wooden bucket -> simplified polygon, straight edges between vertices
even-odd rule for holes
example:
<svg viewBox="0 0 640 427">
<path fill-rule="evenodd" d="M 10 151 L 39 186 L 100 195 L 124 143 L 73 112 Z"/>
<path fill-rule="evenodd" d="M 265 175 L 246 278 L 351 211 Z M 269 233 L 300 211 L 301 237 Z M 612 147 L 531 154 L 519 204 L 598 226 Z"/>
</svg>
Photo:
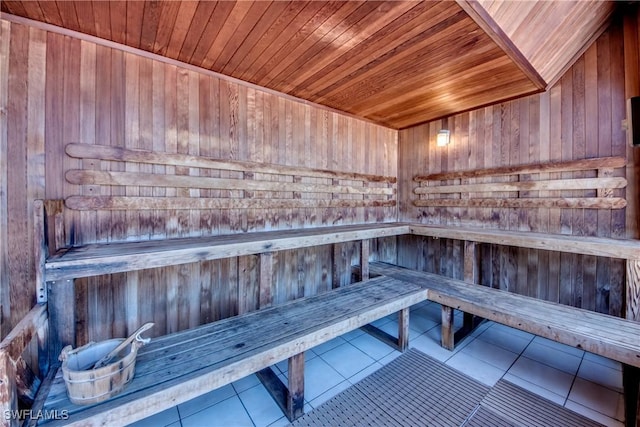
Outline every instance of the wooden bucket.
<svg viewBox="0 0 640 427">
<path fill-rule="evenodd" d="M 75 350 L 70 346 L 65 347 L 61 352 L 62 370 L 69 398 L 73 404 L 86 405 L 104 401 L 118 394 L 134 377 L 136 359 L 138 348 L 149 342 L 149 339 L 142 339 L 137 330 L 134 340 L 129 344 L 115 357 L 113 362 L 99 368 L 92 369 L 96 363 L 125 341 L 125 339 L 114 339 L 88 344 Z"/>
</svg>

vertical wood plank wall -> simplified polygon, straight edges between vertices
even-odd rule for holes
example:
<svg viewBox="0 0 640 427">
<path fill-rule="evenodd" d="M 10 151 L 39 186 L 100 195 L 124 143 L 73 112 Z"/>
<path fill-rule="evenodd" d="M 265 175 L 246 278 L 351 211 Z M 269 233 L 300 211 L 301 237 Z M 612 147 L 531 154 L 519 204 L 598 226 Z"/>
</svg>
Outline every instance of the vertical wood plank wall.
<svg viewBox="0 0 640 427">
<path fill-rule="evenodd" d="M 544 93 L 464 113 L 400 131 L 399 140 L 399 220 L 454 226 L 458 225 L 513 230 L 625 238 L 625 210 L 558 209 L 416 208 L 412 204 L 413 175 L 430 173 L 609 156 L 627 156 L 626 135 L 621 124 L 626 115 L 625 106 L 623 35 L 622 23 L 610 27 L 578 60 L 551 89 Z M 623 308 L 624 265 L 621 261 L 545 251 L 481 245 L 481 280 L 483 284 L 549 300 L 621 316 Z M 457 278 L 463 278 L 463 242 L 412 237 L 404 237 L 398 247 L 398 260 L 404 265 L 440 273 Z M 435 134 L 442 128 L 451 130 L 451 144 L 446 147 L 436 147 Z M 620 195 L 632 201 L 638 196 L 621 191 Z M 635 202 L 625 209 L 634 209 Z"/>
<path fill-rule="evenodd" d="M 32 205 L 34 199 L 61 199 L 73 194 L 103 192 L 97 195 L 162 196 L 165 190 L 140 187 L 75 187 L 64 180 L 64 171 L 73 168 L 123 167 L 119 163 L 95 165 L 65 156 L 64 146 L 71 142 L 119 146 L 167 152 L 392 176 L 397 176 L 397 131 L 392 130 L 198 71 L 75 38 L 2 20 L 0 43 L 0 192 L 0 297 L 3 337 L 35 302 L 32 239 Z M 162 334 L 257 308 L 259 259 L 251 256 L 79 280 L 76 285 L 79 342 L 123 335 L 145 321 L 155 321 L 154 334 Z M 397 208 L 382 208 L 275 210 L 190 210 L 129 212 L 115 211 L 82 212 L 66 210 L 65 227 L 68 244 L 222 234 L 259 230 L 397 220 Z M 274 275 L 289 279 L 275 283 L 291 283 L 275 290 L 274 303 L 331 288 L 334 251 L 332 247 L 280 252 L 274 256 Z M 359 255 L 356 244 L 342 247 L 343 276 L 349 276 L 351 260 Z M 186 196 L 233 197 L 232 191 L 188 190 Z M 162 173 L 165 166 L 130 165 L 131 171 Z M 190 175 L 198 172 L 186 168 L 171 173 Z M 382 252 L 389 253 L 389 247 L 382 241 Z"/>
</svg>

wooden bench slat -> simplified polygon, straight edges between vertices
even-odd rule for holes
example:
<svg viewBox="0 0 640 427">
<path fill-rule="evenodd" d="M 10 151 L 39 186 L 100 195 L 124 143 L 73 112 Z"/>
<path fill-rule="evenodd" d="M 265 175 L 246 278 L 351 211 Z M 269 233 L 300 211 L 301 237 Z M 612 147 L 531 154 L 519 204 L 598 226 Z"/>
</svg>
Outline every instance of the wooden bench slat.
<svg viewBox="0 0 640 427">
<path fill-rule="evenodd" d="M 403 309 L 426 299 L 428 291 L 417 285 L 386 277 L 379 277 L 362 283 L 336 289 L 322 294 L 229 319 L 210 325 L 156 339 L 151 345 L 140 350 L 136 376 L 122 394 L 102 404 L 82 407 L 68 403 L 60 372 L 56 378 L 44 409 L 70 410 L 71 418 L 63 423 L 88 425 L 119 424 L 126 420 L 131 422 L 182 402 L 243 377 L 308 349 L 341 334 Z M 183 334 L 193 346 L 180 347 L 178 341 Z M 175 351 L 178 357 L 162 353 L 165 344 Z M 201 343 L 194 339 L 198 332 L 205 332 Z M 45 425 L 58 425 L 53 421 Z M 162 354 L 160 359 L 153 357 Z M 225 328 L 232 332 L 225 333 Z"/>
</svg>

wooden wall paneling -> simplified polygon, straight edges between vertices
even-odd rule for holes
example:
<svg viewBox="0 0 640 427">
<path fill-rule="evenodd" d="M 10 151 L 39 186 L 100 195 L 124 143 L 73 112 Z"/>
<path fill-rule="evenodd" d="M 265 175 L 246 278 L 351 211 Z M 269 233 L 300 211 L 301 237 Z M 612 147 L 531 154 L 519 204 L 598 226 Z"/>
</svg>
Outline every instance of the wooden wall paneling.
<svg viewBox="0 0 640 427">
<path fill-rule="evenodd" d="M 44 118 L 45 104 L 45 88 L 46 80 L 45 76 L 46 62 L 46 32 L 30 28 L 29 37 L 28 82 L 27 94 L 28 98 L 27 135 L 27 192 L 28 224 L 28 230 L 27 243 L 35 241 L 35 228 L 33 224 L 35 200 L 42 200 L 45 196 L 45 122 Z M 35 254 L 30 253 L 29 266 L 35 265 Z M 29 284 L 33 282 L 35 272 L 30 274 Z"/>
<path fill-rule="evenodd" d="M 447 152 L 436 148 L 436 137 L 438 130 L 443 127 L 441 122 L 435 122 L 428 127 L 427 135 L 429 143 L 429 160 L 427 164 L 431 167 L 441 171 L 442 158 L 442 154 Z M 427 213 L 432 218 L 430 221 L 435 224 L 442 220 L 442 215 L 444 214 L 444 210 L 438 207 Z M 434 246 L 437 251 L 439 248 L 439 243 Z M 407 154 L 410 159 L 411 153 L 409 150 Z M 407 175 L 410 175 L 410 171 L 407 171 Z"/>
<path fill-rule="evenodd" d="M 364 124 L 362 132 L 363 132 L 362 138 L 359 141 L 360 154 L 364 162 L 363 169 L 367 171 L 377 171 L 377 167 L 376 160 L 374 156 L 374 150 L 368 149 L 369 145 L 366 141 L 373 141 L 372 133 L 374 134 L 378 131 L 374 127 L 367 124 Z M 376 216 L 376 209 L 365 209 L 362 221 L 365 222 L 370 222 L 375 220 Z"/>
<path fill-rule="evenodd" d="M 259 308 L 260 289 L 258 283 L 259 275 L 259 256 L 254 255 L 250 256 L 238 257 L 238 293 L 239 297 L 238 314 L 243 314 L 255 310 Z"/>
<path fill-rule="evenodd" d="M 30 153 L 28 129 L 29 120 L 28 105 L 28 97 L 31 84 L 28 78 L 30 49 L 29 36 L 29 27 L 12 24 L 9 48 L 8 66 L 10 71 L 8 78 L 6 113 L 8 117 L 6 128 L 8 142 L 6 149 L 8 173 L 5 191 L 9 221 L 5 244 L 9 247 L 7 263 L 4 268 L 8 268 L 10 283 L 33 284 L 33 273 L 24 269 L 22 264 L 34 261 L 31 246 L 27 240 L 31 232 L 30 227 L 31 219 L 29 201 L 25 196 L 31 193 L 27 176 L 28 158 Z M 14 325 L 30 310 L 32 303 L 32 295 L 15 289 L 10 295 L 10 301 L 4 308 L 10 318 L 10 326 Z"/>
<path fill-rule="evenodd" d="M 247 128 L 247 139 L 249 142 L 247 149 L 247 159 L 251 161 L 263 162 L 263 131 L 264 127 L 263 106 L 263 100 L 262 93 L 250 88 L 247 92 L 248 111 Z M 264 220 L 259 209 L 250 209 L 246 211 L 247 215 L 247 230 L 263 229 L 264 225 Z M 242 179 L 256 179 L 255 174 L 249 174 L 245 173 Z M 251 198 L 257 195 L 245 191 L 243 195 L 247 198 Z M 256 178 L 262 179 L 261 174 Z"/>
<path fill-rule="evenodd" d="M 541 142 L 540 133 L 540 96 L 532 96 L 523 101 L 528 104 L 528 116 L 526 118 L 528 129 L 525 135 L 524 142 L 521 148 L 522 157 L 528 156 L 527 163 L 540 162 L 540 146 Z M 539 275 L 547 271 L 546 266 L 540 266 L 540 251 L 530 249 L 526 252 L 527 278 L 526 295 L 536 297 L 538 297 L 538 293 L 540 280 Z M 540 230 L 540 213 L 541 209 L 533 209 L 529 213 L 525 224 L 521 223 L 521 229 L 528 230 Z M 539 173 L 529 177 L 531 178 L 539 179 Z M 536 195 L 539 196 L 539 192 L 534 192 L 532 196 Z"/>
<path fill-rule="evenodd" d="M 277 296 L 276 300 L 278 304 L 296 299 L 298 297 L 299 287 L 299 277 L 298 250 L 289 250 L 282 253 L 281 259 L 284 265 L 281 271 L 282 275 L 275 281 L 276 292 Z"/>
<path fill-rule="evenodd" d="M 512 103 L 501 104 L 499 124 L 500 124 L 498 153 L 500 164 L 511 164 L 511 157 L 516 155 L 511 152 L 510 144 L 512 141 L 512 132 L 513 128 L 512 119 L 512 109 L 517 106 Z M 515 283 L 517 271 L 514 256 L 514 248 L 510 247 L 500 246 L 497 249 L 499 255 L 500 277 L 500 288 L 516 293 L 516 283 Z M 502 229 L 509 229 L 511 225 L 511 210 L 503 208 L 499 210 L 500 214 L 499 219 L 499 227 Z M 505 177 L 504 181 L 510 181 L 511 177 Z"/>
<path fill-rule="evenodd" d="M 228 313 L 231 311 L 228 305 L 230 299 L 231 285 L 231 280 L 228 260 L 221 259 L 216 269 L 218 273 L 217 278 L 218 284 L 215 302 L 217 306 L 217 314 L 216 319 L 221 319 L 228 317 Z"/>
<path fill-rule="evenodd" d="M 626 136 L 621 124 L 626 116 L 626 103 L 624 87 L 624 42 L 623 27 L 620 18 L 611 28 L 611 42 L 610 46 L 612 63 L 617 64 L 611 69 L 612 85 L 616 86 L 612 93 L 611 101 L 612 115 L 612 133 L 611 138 L 612 154 L 626 157 Z M 613 260 L 610 285 L 611 293 L 609 308 L 609 313 L 616 316 L 624 316 L 625 292 L 625 275 L 626 267 L 623 260 Z M 612 212 L 612 238 L 626 238 L 626 214 L 623 210 Z M 625 175 L 625 171 L 614 171 L 614 174 Z M 615 190 L 616 195 L 625 195 L 619 190 Z M 634 227 L 632 223 L 631 228 L 633 234 Z"/>
<path fill-rule="evenodd" d="M 212 157 L 212 147 L 213 143 L 211 139 L 212 131 L 213 127 L 211 110 L 213 109 L 211 95 L 211 80 L 201 75 L 198 78 L 198 133 L 199 137 L 198 146 L 198 154 L 204 156 Z M 198 276 L 200 280 L 200 290 L 199 295 L 200 313 L 199 324 L 209 323 L 213 320 L 212 311 L 212 306 L 214 303 L 214 298 L 212 290 L 212 284 L 214 272 L 214 262 L 203 262 L 195 267 L 199 267 Z M 200 213 L 200 223 L 198 227 L 204 235 L 208 235 L 212 234 L 213 219 L 210 210 L 205 210 Z M 238 267 L 239 269 L 238 275 L 242 273 L 242 277 L 244 280 L 244 270 L 248 269 L 249 265 L 249 260 L 244 256 Z M 199 176 L 210 177 L 212 171 L 205 169 L 200 169 Z M 211 190 L 201 190 L 199 194 L 203 197 L 211 197 Z M 238 311 L 247 312 L 244 307 L 238 307 Z M 239 292 L 243 291 L 245 287 L 240 287 Z M 162 150 L 153 150 L 159 152 Z"/>
<path fill-rule="evenodd" d="M 584 55 L 573 66 L 570 71 L 572 74 L 572 108 L 573 112 L 572 135 L 572 140 L 573 151 L 572 158 L 586 158 L 585 113 L 585 66 Z M 572 290 L 571 305 L 581 307 L 583 302 L 584 286 L 584 257 L 580 255 L 572 255 Z M 584 213 L 584 209 L 573 209 L 572 227 L 574 235 L 585 235 Z M 587 174 L 583 171 L 572 173 L 573 178 L 585 178 Z M 579 196 L 579 192 L 575 191 L 572 194 Z"/>
<path fill-rule="evenodd" d="M 414 159 L 422 156 L 414 135 L 441 127 L 440 120 L 400 131 L 399 164 L 400 176 L 444 171 L 451 166 L 456 167 L 474 160 L 485 159 L 484 167 L 612 156 L 618 143 L 618 153 L 624 157 L 624 137 L 619 125 L 624 116 L 624 76 L 621 65 L 624 61 L 622 27 L 606 31 L 585 53 L 557 84 L 544 93 L 486 108 L 482 138 L 475 122 L 479 121 L 480 110 L 462 114 L 470 121 L 468 125 L 456 117 L 448 117 L 446 121 L 455 123 L 454 142 L 458 132 L 469 136 L 468 149 L 452 163 L 445 157 L 461 155 L 455 148 L 440 150 L 433 149 L 428 151 L 429 167 L 417 167 Z M 519 251 L 512 262 L 502 248 L 493 247 L 484 251 L 498 250 L 498 254 L 491 254 L 492 265 L 483 264 L 483 281 L 511 288 L 508 283 L 515 283 L 518 292 L 607 312 L 616 310 L 607 291 L 615 281 L 619 287 L 622 283 L 621 263 L 615 267 L 618 278 L 614 278 L 610 260 L 585 257 L 564 257 L 558 253 L 543 251 Z M 543 208 L 535 209 L 468 209 L 465 215 L 461 209 L 441 208 L 442 214 L 435 224 L 454 223 L 459 212 L 461 221 L 470 226 L 480 224 L 487 227 L 510 228 L 564 234 L 611 236 L 614 228 L 625 230 L 622 218 L 623 210 L 614 215 L 608 210 Z M 411 207 L 411 195 L 404 193 L 400 182 L 399 210 L 401 220 L 419 219 L 426 223 L 433 219 L 419 216 L 429 208 Z M 566 173 L 548 172 L 521 178 L 563 179 L 596 177 L 595 171 Z M 559 197 L 561 193 L 550 190 L 538 192 L 523 192 L 522 196 Z M 398 248 L 398 256 L 407 256 L 404 249 Z M 581 189 L 568 194 L 584 194 Z M 622 290 L 618 288 L 615 295 L 622 296 Z M 445 244 L 441 250 L 453 250 Z M 485 142 L 479 148 L 476 140 Z M 441 159 L 435 164 L 438 155 Z"/>
<path fill-rule="evenodd" d="M 189 154 L 190 135 L 189 120 L 190 103 L 189 91 L 190 87 L 189 82 L 189 70 L 177 69 L 176 94 L 176 152 L 182 154 Z M 190 210 L 178 210 L 176 213 L 177 217 L 178 235 L 185 237 L 189 235 L 190 217 Z M 189 168 L 184 166 L 176 166 L 175 171 L 175 175 L 185 176 L 189 176 Z M 187 188 L 176 189 L 176 195 L 184 197 L 189 197 L 190 190 Z"/>
<path fill-rule="evenodd" d="M 151 97 L 152 131 L 151 150 L 158 152 L 162 152 L 166 151 L 165 144 L 165 108 L 166 102 L 165 89 L 165 67 L 157 62 L 152 62 L 152 93 Z M 163 217 L 165 213 L 160 211 L 153 211 L 150 213 L 151 219 L 151 235 L 155 238 L 162 238 L 166 236 L 166 231 Z M 147 169 L 153 173 L 160 174 L 166 173 L 166 166 L 162 165 L 153 165 L 151 169 Z M 165 197 L 167 190 L 164 188 L 152 188 L 151 195 L 157 197 Z"/>
<path fill-rule="evenodd" d="M 228 264 L 229 274 L 228 273 L 229 289 L 229 297 L 227 303 L 227 311 L 225 317 L 229 317 L 237 315 L 238 313 L 240 301 L 239 298 L 239 289 L 240 291 L 239 282 L 238 257 L 233 257 L 226 260 Z"/>
<path fill-rule="evenodd" d="M 402 131 L 407 141 L 399 146 L 398 150 L 404 152 L 401 156 L 407 159 L 410 164 L 404 165 L 398 169 L 398 191 L 399 199 L 404 201 L 401 203 L 411 203 L 413 199 L 418 197 L 412 193 L 412 184 L 413 178 L 411 175 L 411 170 L 420 170 L 420 167 L 431 167 L 435 161 L 435 156 L 438 150 L 432 140 L 430 132 L 430 127 L 426 127 L 412 128 Z M 433 221 L 435 214 L 435 208 L 426 208 L 416 212 L 415 220 L 423 219 L 427 221 Z M 410 155 L 412 146 L 415 146 L 419 150 L 417 155 L 413 156 Z M 404 193 L 407 196 L 399 196 Z"/>
<path fill-rule="evenodd" d="M 239 89 L 238 84 L 232 83 L 226 84 L 221 82 L 221 93 L 223 101 L 229 104 L 229 108 L 226 112 L 221 112 L 221 129 L 220 133 L 222 142 L 221 151 L 222 158 L 235 159 L 239 159 L 239 139 L 240 125 L 239 116 L 240 112 Z M 233 219 L 239 213 L 235 211 L 222 211 L 223 223 L 221 229 L 229 230 L 233 232 L 238 231 L 236 223 Z M 221 172 L 221 178 L 233 178 L 236 176 L 229 173 Z M 236 193 L 230 191 L 225 195 L 230 198 L 236 197 Z"/>
<path fill-rule="evenodd" d="M 97 52 L 96 45 L 92 43 L 81 42 L 80 47 L 80 114 L 79 121 L 83 124 L 80 128 L 80 136 L 79 140 L 86 144 L 95 144 L 97 127 L 96 122 L 96 95 L 97 91 L 96 80 Z M 97 212 L 80 212 L 80 227 L 83 231 L 81 234 L 83 239 L 88 242 L 96 242 L 98 235 Z M 95 159 L 82 159 L 82 169 L 100 169 L 100 161 Z M 100 190 L 98 186 L 83 185 L 80 191 L 81 194 L 85 194 L 90 196 L 99 194 Z"/>
<path fill-rule="evenodd" d="M 140 59 L 131 54 L 124 54 L 124 65 L 125 90 L 124 101 L 124 142 L 127 146 L 135 148 L 139 147 L 140 135 Z M 126 323 L 127 331 L 135 331 L 140 325 L 140 300 L 147 296 L 145 290 L 139 288 L 145 284 L 140 282 L 144 273 L 140 270 L 126 273 L 126 284 L 125 288 L 127 304 L 125 308 L 126 312 Z M 123 218 L 125 222 L 124 227 L 126 235 L 119 238 L 133 239 L 141 233 L 139 212 L 131 210 L 126 211 Z M 126 186 L 125 191 L 126 196 L 135 197 L 140 196 L 140 190 L 138 186 Z M 139 172 L 139 164 L 124 164 L 125 172 Z"/>
<path fill-rule="evenodd" d="M 328 291 L 332 289 L 333 282 L 332 278 L 333 264 L 333 250 L 332 245 L 327 245 L 323 250 L 318 253 L 318 266 L 320 269 L 319 273 L 320 275 L 320 283 L 318 289 L 318 293 Z"/>
<path fill-rule="evenodd" d="M 253 94 L 249 93 L 251 89 L 239 84 L 238 109 L 238 142 L 236 158 L 246 160 L 249 154 L 247 149 L 248 145 L 256 143 L 252 138 L 253 135 L 248 132 L 248 119 L 253 116 L 255 107 L 253 99 L 248 98 Z M 241 210 L 237 212 L 237 216 L 232 214 L 230 218 L 236 218 L 236 223 L 234 228 L 240 231 L 247 231 L 248 223 L 248 215 L 247 210 Z M 240 191 L 236 194 L 238 198 L 247 198 L 252 197 L 251 193 L 246 191 Z M 241 172 L 232 174 L 237 179 L 242 179 L 245 173 Z"/>
<path fill-rule="evenodd" d="M 524 139 L 528 139 L 529 125 L 529 106 L 526 99 L 522 98 L 512 102 L 511 115 L 510 162 L 512 166 L 528 163 L 529 154 L 528 151 L 528 145 Z M 527 267 L 528 259 L 528 250 L 521 248 L 509 248 L 508 255 L 509 259 L 508 266 L 514 265 L 515 272 L 509 272 L 508 277 L 513 277 L 512 288 L 514 292 L 525 295 L 528 293 L 526 287 L 528 283 L 528 271 Z M 514 230 L 519 230 L 525 228 L 530 214 L 527 210 L 509 209 L 509 229 Z M 521 176 L 512 178 L 513 182 L 517 179 L 519 181 L 526 179 Z"/>
<path fill-rule="evenodd" d="M 56 147 L 56 150 L 63 146 L 65 141 L 77 141 L 80 137 L 80 124 L 78 120 L 80 116 L 80 74 L 81 44 L 80 40 L 65 37 L 64 42 L 64 77 L 62 81 L 63 86 L 62 103 L 63 112 L 62 121 L 58 125 L 62 127 L 62 139 L 58 141 L 61 145 Z M 68 231 L 67 235 L 71 243 L 78 243 L 82 242 L 82 238 L 77 227 L 80 222 L 80 217 L 79 212 L 65 212 L 65 226 Z M 71 168 L 79 167 L 81 162 L 76 159 L 70 159 L 63 155 L 61 164 L 62 169 L 55 169 L 59 179 L 60 173 L 64 170 Z M 65 183 L 62 188 L 63 196 L 70 194 L 73 190 L 71 185 Z"/>
<path fill-rule="evenodd" d="M 555 148 L 549 150 L 549 159 L 553 161 L 560 161 L 562 158 L 561 150 L 558 149 L 558 141 L 561 141 L 561 128 L 560 124 L 561 112 L 561 103 L 562 87 L 558 84 L 553 87 L 548 91 L 549 97 L 549 136 L 550 146 Z M 548 286 L 547 295 L 551 301 L 559 301 L 560 289 L 560 253 L 556 252 L 549 252 L 549 265 Z M 561 209 L 557 208 L 549 208 L 549 233 L 561 233 L 560 221 Z M 551 173 L 548 178 L 560 178 L 560 173 Z"/>
<path fill-rule="evenodd" d="M 211 119 L 211 130 L 209 144 L 207 151 L 212 157 L 219 158 L 221 153 L 220 146 L 222 138 L 221 131 L 221 110 L 223 102 L 221 95 L 221 91 L 220 82 L 216 79 L 211 79 L 210 84 L 211 88 L 210 97 L 208 103 L 208 107 L 204 113 Z M 210 234 L 219 234 L 220 226 L 221 210 L 210 210 L 212 216 L 211 221 L 211 228 L 209 231 Z M 221 193 L 213 190 L 209 193 L 211 197 L 220 197 Z M 209 174 L 213 177 L 219 177 L 220 173 L 213 171 Z"/>
<path fill-rule="evenodd" d="M 127 101 L 126 64 L 125 53 L 110 49 L 111 53 L 111 91 L 109 98 L 111 102 L 110 109 L 110 121 L 108 124 L 110 132 L 110 141 L 111 145 L 122 145 L 126 138 L 127 120 L 126 116 L 127 108 L 126 109 Z M 113 241 L 123 240 L 127 232 L 127 220 L 125 212 L 112 212 L 110 222 L 107 226 L 109 229 L 109 239 Z M 114 196 L 121 196 L 126 195 L 126 188 L 120 188 L 112 187 L 110 193 Z M 109 165 L 111 170 L 120 171 L 124 171 L 124 164 L 116 162 Z"/>
<path fill-rule="evenodd" d="M 296 164 L 303 165 L 305 160 L 304 157 L 305 153 L 304 148 L 305 141 L 304 136 L 304 116 L 303 107 L 300 103 L 287 102 L 290 108 L 290 126 L 287 126 L 287 149 L 290 154 L 288 157 L 290 162 Z M 291 226 L 298 229 L 304 221 L 305 209 L 291 209 Z M 300 192 L 293 192 L 292 199 L 300 199 L 302 196 Z M 301 183 L 301 177 L 294 175 L 291 181 Z M 297 295 L 297 290 L 292 292 L 292 295 Z"/>
<path fill-rule="evenodd" d="M 265 94 L 262 98 L 263 114 L 264 119 L 262 129 L 263 140 L 262 159 L 265 163 L 275 164 L 274 157 L 278 157 L 276 152 L 277 148 L 278 124 L 276 113 L 277 113 L 277 100 Z M 264 217 L 264 229 L 270 229 L 274 227 L 277 215 L 275 209 L 261 210 Z M 265 175 L 263 178 L 273 181 L 277 179 L 274 175 Z M 265 193 L 265 197 L 268 197 L 268 193 Z"/>
<path fill-rule="evenodd" d="M 187 153 L 193 155 L 200 155 L 200 113 L 199 78 L 198 74 L 194 72 L 188 72 L 188 94 L 185 94 L 188 100 L 189 109 L 188 112 L 188 144 Z M 191 266 L 189 288 L 189 327 L 194 327 L 200 324 L 200 315 L 199 310 L 195 308 L 200 306 L 201 301 L 200 272 L 202 266 L 194 262 Z M 203 231 L 201 225 L 201 210 L 189 210 L 189 236 L 197 236 L 201 235 Z M 199 176 L 201 171 L 197 168 L 189 168 L 186 175 L 193 176 Z M 189 189 L 189 197 L 200 197 L 200 189 Z M 232 283 L 231 276 L 229 276 L 229 280 L 230 288 Z"/>
<path fill-rule="evenodd" d="M 585 133 L 585 154 L 587 158 L 593 158 L 598 157 L 598 70 L 597 66 L 598 60 L 596 46 L 593 46 L 585 52 L 584 57 L 585 66 L 584 81 L 585 88 L 584 95 Z M 582 301 L 582 307 L 589 310 L 596 310 L 597 274 L 597 269 L 598 259 L 590 256 L 583 256 L 584 283 L 588 285 L 583 288 Z M 585 235 L 594 236 L 598 235 L 598 210 L 586 209 L 584 212 L 584 217 Z"/>
<path fill-rule="evenodd" d="M 409 207 L 414 197 L 411 190 L 411 171 L 414 169 L 411 164 L 412 160 L 410 154 L 413 146 L 417 146 L 413 134 L 420 128 L 411 128 L 399 131 L 402 136 L 399 140 L 398 147 L 399 157 L 404 164 L 398 171 L 398 205 L 403 212 L 407 212 L 407 221 L 410 215 L 413 220 L 419 220 L 422 215 L 420 211 L 414 213 L 409 211 Z"/>
<path fill-rule="evenodd" d="M 137 143 L 138 148 L 152 150 L 154 145 L 153 139 L 154 135 L 154 87 L 153 64 L 151 60 L 142 57 L 139 63 L 139 91 L 138 95 L 139 115 L 139 135 Z M 156 288 L 156 273 L 150 269 L 146 269 L 139 272 L 138 305 L 139 309 L 138 318 L 140 324 L 136 325 L 136 329 L 143 323 L 154 321 L 157 297 L 160 287 Z M 139 224 L 139 235 L 148 238 L 152 237 L 154 229 L 153 211 L 143 211 L 138 214 Z M 139 186 L 139 195 L 143 197 L 153 195 L 153 189 L 145 186 Z M 138 169 L 141 173 L 149 173 L 153 172 L 153 166 L 141 164 Z M 195 276 L 194 281 L 199 282 L 199 277 Z"/>
<path fill-rule="evenodd" d="M 562 113 L 560 126 L 561 130 L 561 150 L 562 160 L 569 160 L 573 158 L 573 115 L 574 111 L 573 106 L 573 77 L 572 72 L 568 72 L 560 79 L 561 89 L 561 109 Z M 560 289 L 559 302 L 563 304 L 572 305 L 573 287 L 572 274 L 576 269 L 573 264 L 574 259 L 574 255 L 565 253 L 560 253 Z M 564 234 L 573 234 L 572 223 L 573 216 L 571 209 L 561 209 L 560 218 L 560 231 Z M 572 173 L 566 172 L 561 174 L 562 179 L 571 179 Z"/>
<path fill-rule="evenodd" d="M 148 150 L 153 150 L 154 141 L 153 140 L 153 100 L 154 84 L 153 75 L 153 65 L 151 60 L 143 58 L 139 61 L 139 127 L 138 148 Z M 139 235 L 152 237 L 153 233 L 153 226 L 152 211 L 139 212 L 139 220 L 140 228 Z M 139 195 L 143 197 L 153 196 L 153 189 L 145 186 L 140 186 L 139 191 Z M 139 168 L 139 172 L 144 173 L 149 173 L 153 172 L 153 165 L 140 164 Z"/>
<path fill-rule="evenodd" d="M 334 169 L 350 169 L 354 164 L 361 172 L 395 174 L 397 157 L 395 131 L 290 100 L 198 73 L 115 49 L 40 30 L 29 29 L 28 33 L 37 36 L 9 40 L 9 44 L 26 43 L 29 54 L 26 61 L 41 64 L 40 75 L 35 67 L 26 72 L 27 92 L 15 100 L 38 106 L 38 90 L 43 106 L 34 110 L 27 108 L 26 138 L 29 142 L 26 186 L 31 195 L 43 190 L 41 197 L 60 199 L 70 194 L 92 194 L 97 191 L 106 196 L 175 196 L 181 190 L 140 185 L 112 186 L 75 185 L 63 181 L 64 171 L 71 169 L 105 169 L 115 172 L 176 173 L 176 166 L 139 164 L 134 167 L 113 160 L 77 159 L 63 154 L 63 147 L 70 142 L 105 144 L 173 153 L 185 152 L 199 155 L 246 160 L 263 157 L 265 162 Z M 82 307 L 77 325 L 79 341 L 112 334 L 122 336 L 148 318 L 155 320 L 161 332 L 172 332 L 209 318 L 211 313 L 230 314 L 238 311 L 242 265 L 232 259 L 226 266 L 193 265 L 100 277 L 80 284 L 75 302 Z M 250 228 L 326 225 L 368 220 L 384 221 L 395 218 L 395 207 L 365 209 L 307 209 L 297 216 L 290 210 L 274 209 L 267 217 L 269 221 L 258 220 L 257 214 L 242 221 L 243 210 L 192 213 L 183 210 L 134 213 L 101 210 L 95 213 L 66 212 L 66 234 L 71 242 L 110 241 L 172 237 L 184 235 L 216 234 Z M 331 276 L 330 251 L 310 250 L 296 253 L 297 294 L 319 292 Z M 347 268 L 359 255 L 355 246 L 347 246 L 344 253 L 345 267 L 341 273 L 347 278 Z M 205 295 L 226 292 L 219 301 L 225 307 L 209 308 Z M 197 191 L 200 197 L 217 191 L 224 197 L 237 197 L 237 192 L 202 189 Z M 177 173 L 199 177 L 207 174 L 202 170 L 181 170 Z M 324 256 L 323 266 L 313 271 L 308 267 Z M 214 287 L 214 280 L 225 281 L 224 289 Z M 332 181 L 318 178 L 317 183 L 331 185 Z M 386 251 L 394 252 L 394 244 L 389 244 Z M 313 198 L 313 194 L 301 194 L 301 198 Z M 38 155 L 37 143 L 46 156 Z M 118 32 L 118 23 L 108 30 Z M 148 299 L 152 300 L 150 307 L 142 303 Z M 20 24 L 3 24 L 3 28 Z M 48 138 L 38 140 L 40 133 Z M 363 195 L 347 196 L 361 199 Z"/>
<path fill-rule="evenodd" d="M 11 294 L 9 267 L 8 230 L 9 226 L 8 203 L 8 166 L 9 162 L 8 153 L 8 102 L 10 45 L 11 33 L 11 23 L 0 19 L 0 308 L 0 337 L 4 338 L 10 331 L 12 327 L 10 298 Z"/>
<path fill-rule="evenodd" d="M 468 118 L 468 136 L 466 149 L 468 154 L 468 162 L 466 166 L 470 169 L 475 169 L 479 168 L 478 163 L 478 152 L 482 152 L 480 148 L 475 148 L 484 144 L 478 142 L 478 128 L 479 130 L 478 121 L 484 120 L 480 116 L 483 112 L 483 110 L 470 111 Z M 473 218 L 473 222 L 475 223 L 480 214 L 479 209 L 475 208 L 468 208 L 468 215 L 463 215 L 462 219 L 463 221 L 467 218 Z M 469 184 L 474 184 L 478 181 L 475 178 L 467 180 Z M 474 198 L 475 194 L 469 194 L 465 195 L 466 199 Z"/>
<path fill-rule="evenodd" d="M 326 153 L 328 134 L 328 130 L 326 126 L 326 121 L 327 117 L 324 111 L 312 111 L 310 126 L 311 133 L 310 146 L 310 154 L 314 166 L 318 168 L 322 168 L 326 169 L 327 160 Z M 316 225 L 321 226 L 326 225 L 326 221 L 328 216 L 328 209 L 319 209 L 316 213 Z M 325 185 L 331 185 L 331 180 L 328 179 L 315 181 Z"/>
</svg>

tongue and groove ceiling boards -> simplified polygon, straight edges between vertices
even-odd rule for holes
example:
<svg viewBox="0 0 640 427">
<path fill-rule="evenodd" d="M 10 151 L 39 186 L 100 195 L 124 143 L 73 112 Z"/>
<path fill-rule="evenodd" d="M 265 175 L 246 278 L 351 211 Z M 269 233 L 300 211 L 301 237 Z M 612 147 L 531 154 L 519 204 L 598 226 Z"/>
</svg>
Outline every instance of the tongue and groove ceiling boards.
<svg viewBox="0 0 640 427">
<path fill-rule="evenodd" d="M 563 72 L 606 27 L 616 6 L 614 2 L 568 1 L 504 1 L 484 0 L 432 1 L 255 1 L 61 1 L 2 1 L 3 12 L 44 22 L 151 52 L 362 117 L 390 127 L 400 129 L 481 106 L 544 90 L 561 76 Z"/>
</svg>

